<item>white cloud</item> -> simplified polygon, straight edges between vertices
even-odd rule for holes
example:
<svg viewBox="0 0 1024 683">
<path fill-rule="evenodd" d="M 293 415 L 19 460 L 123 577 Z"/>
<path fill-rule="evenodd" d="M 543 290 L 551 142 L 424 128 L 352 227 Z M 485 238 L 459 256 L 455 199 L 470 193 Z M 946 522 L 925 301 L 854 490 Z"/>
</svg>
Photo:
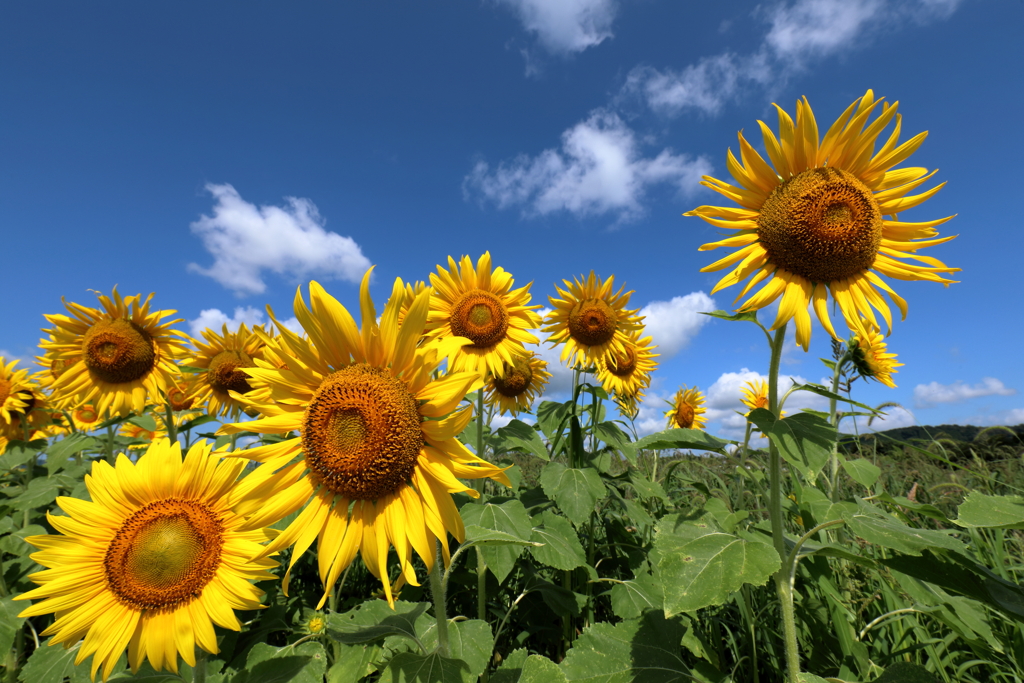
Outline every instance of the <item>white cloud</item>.
<svg viewBox="0 0 1024 683">
<path fill-rule="evenodd" d="M 266 320 L 263 312 L 251 306 L 245 307 L 236 307 L 231 317 L 219 309 L 214 308 L 202 310 L 197 318 L 189 321 L 191 335 L 195 338 L 201 338 L 201 331 L 208 328 L 219 334 L 225 324 L 231 332 L 237 331 L 240 325 L 244 323 L 250 327 L 264 324 Z M 301 326 L 295 317 L 280 321 L 283 326 L 299 334 L 303 333 Z"/>
<path fill-rule="evenodd" d="M 990 377 L 984 377 L 981 382 L 972 386 L 959 381 L 946 385 L 935 382 L 927 384 L 917 385 L 914 390 L 915 407 L 925 408 L 944 403 L 958 403 L 974 398 L 995 395 L 1000 395 L 1004 396 L 1016 394 L 1016 389 L 1006 387 L 1001 380 Z"/>
<path fill-rule="evenodd" d="M 682 194 L 696 189 L 701 176 L 711 172 L 711 163 L 704 157 L 694 158 L 664 149 L 655 157 L 643 157 L 636 135 L 617 114 L 604 110 L 596 110 L 586 119 L 563 133 L 561 149 L 548 149 L 533 157 L 522 155 L 493 169 L 484 161 L 479 161 L 462 185 L 467 200 L 475 193 L 502 208 L 523 204 L 526 215 L 544 215 L 565 210 L 579 217 L 612 213 L 617 214 L 619 222 L 634 220 L 645 214 L 641 202 L 650 186 L 665 183 L 676 186 Z"/>
<path fill-rule="evenodd" d="M 689 109 L 708 114 L 716 114 L 726 102 L 754 83 L 760 84 L 766 82 L 770 76 L 769 66 L 763 53 L 745 57 L 741 57 L 733 53 L 725 53 L 706 58 L 679 71 L 669 69 L 660 70 L 647 66 L 635 67 L 628 75 L 619 97 L 640 96 L 655 113 L 668 116 L 677 116 Z"/>
<path fill-rule="evenodd" d="M 916 425 L 916 417 L 910 410 L 901 406 L 886 407 L 883 417 L 875 417 L 868 426 L 869 417 L 856 417 L 856 433 L 876 432 Z M 854 433 L 854 427 L 848 419 L 841 422 L 840 429 L 841 433 Z"/>
<path fill-rule="evenodd" d="M 669 301 L 652 301 L 641 309 L 640 314 L 646 317 L 643 322 L 645 328 L 644 335 L 653 336 L 653 343 L 658 346 L 657 352 L 661 355 L 663 361 L 670 358 L 686 347 L 710 318 L 701 313 L 715 310 L 715 304 L 712 298 L 700 290 L 683 296 L 675 296 Z"/>
<path fill-rule="evenodd" d="M 913 0 L 898 3 L 884 0 L 785 0 L 755 10 L 768 26 L 763 39 L 748 55 L 726 52 L 705 58 L 680 70 L 637 67 L 630 72 L 617 98 L 619 103 L 631 99 L 640 99 L 654 112 L 668 116 L 677 116 L 690 110 L 713 115 L 728 101 L 749 92 L 752 87 L 776 87 L 796 71 L 803 69 L 814 59 L 820 59 L 851 51 L 868 42 L 868 38 L 899 28 L 909 20 L 920 24 L 947 18 L 955 11 L 961 0 Z"/>
<path fill-rule="evenodd" d="M 315 205 L 308 199 L 286 197 L 287 206 L 257 206 L 242 199 L 237 191 L 229 184 L 207 184 L 206 188 L 216 200 L 212 215 L 204 215 L 191 225 L 192 232 L 199 236 L 208 252 L 214 257 L 214 262 L 208 269 L 191 262 L 187 269 L 210 277 L 239 295 L 263 293 L 267 287 L 263 279 L 264 270 L 297 279 L 314 276 L 358 282 L 371 264 L 354 240 L 326 230 Z"/>
<path fill-rule="evenodd" d="M 543 48 L 552 54 L 563 55 L 581 52 L 612 37 L 611 27 L 618 8 L 616 0 L 496 0 L 500 4 L 507 6 L 513 10 L 526 30 L 535 35 Z"/>
<path fill-rule="evenodd" d="M 791 4 L 785 3 L 777 5 L 769 12 L 770 28 L 765 38 L 765 43 L 781 60 L 799 62 L 806 58 L 832 54 L 854 42 L 869 22 L 886 12 L 887 4 L 881 0 L 799 0 Z"/>
</svg>

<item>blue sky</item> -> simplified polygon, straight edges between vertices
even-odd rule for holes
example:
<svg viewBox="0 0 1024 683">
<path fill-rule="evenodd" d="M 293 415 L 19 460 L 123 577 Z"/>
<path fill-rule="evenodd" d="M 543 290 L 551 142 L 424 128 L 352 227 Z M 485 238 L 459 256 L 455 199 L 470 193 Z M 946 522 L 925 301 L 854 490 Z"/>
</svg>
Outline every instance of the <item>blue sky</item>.
<svg viewBox="0 0 1024 683">
<path fill-rule="evenodd" d="M 664 399 L 685 383 L 709 392 L 711 431 L 735 436 L 739 383 L 767 370 L 767 348 L 755 327 L 709 320 L 696 311 L 730 307 L 736 291 L 708 296 L 718 277 L 698 271 L 714 258 L 696 247 L 715 238 L 713 226 L 680 214 L 700 204 L 726 203 L 697 184 L 702 172 L 726 179 L 725 153 L 742 129 L 756 139 L 757 118 L 775 126 L 772 101 L 792 112 L 797 97 L 808 96 L 820 125 L 827 125 L 868 88 L 900 104 L 905 139 L 926 129 L 930 137 L 908 163 L 933 169 L 949 184 L 934 198 L 900 218 L 921 221 L 957 213 L 940 231 L 960 237 L 926 252 L 962 269 L 959 285 L 893 282 L 911 307 L 888 341 L 902 362 L 895 389 L 858 382 L 856 398 L 871 404 L 894 400 L 905 406 L 880 425 L 1024 423 L 1024 363 L 1021 359 L 1016 288 L 1020 238 L 1014 188 L 1024 184 L 1020 166 L 1024 4 L 1018 0 L 781 0 L 766 2 L 679 3 L 668 0 L 475 0 L 373 3 L 59 3 L 43 0 L 6 6 L 0 29 L 0 195 L 4 288 L 0 354 L 30 359 L 48 313 L 62 312 L 61 297 L 93 305 L 91 290 L 155 293 L 155 307 L 178 309 L 185 329 L 230 319 L 256 321 L 266 303 L 287 318 L 296 285 L 316 277 L 346 306 L 357 307 L 358 278 L 368 264 L 376 264 L 373 294 L 382 303 L 395 277 L 421 281 L 448 257 L 487 251 L 543 304 L 559 281 L 594 270 L 628 284 L 663 353 L 642 419 L 648 431 L 660 420 Z M 788 347 L 782 372 L 816 382 L 824 376 L 830 337 L 816 325 L 810 352 Z"/>
</svg>

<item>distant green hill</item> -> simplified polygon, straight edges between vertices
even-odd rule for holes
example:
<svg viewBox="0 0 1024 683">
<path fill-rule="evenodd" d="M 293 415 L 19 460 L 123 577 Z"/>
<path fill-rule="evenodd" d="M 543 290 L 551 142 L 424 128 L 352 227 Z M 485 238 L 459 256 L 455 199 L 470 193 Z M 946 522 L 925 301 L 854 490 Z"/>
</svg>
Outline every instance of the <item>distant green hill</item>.
<svg viewBox="0 0 1024 683">
<path fill-rule="evenodd" d="M 941 425 L 937 426 L 914 426 L 898 428 L 872 433 L 884 438 L 886 437 L 900 441 L 905 441 L 947 439 L 967 443 L 974 442 L 980 432 L 986 429 L 990 430 L 984 436 L 985 440 L 991 440 L 996 443 L 1021 443 L 1004 429 L 995 429 L 970 425 Z M 1016 433 L 1024 441 L 1024 424 L 1005 428 Z M 861 440 L 865 438 L 866 434 L 860 434 Z M 851 437 L 854 435 L 845 435 Z"/>
</svg>

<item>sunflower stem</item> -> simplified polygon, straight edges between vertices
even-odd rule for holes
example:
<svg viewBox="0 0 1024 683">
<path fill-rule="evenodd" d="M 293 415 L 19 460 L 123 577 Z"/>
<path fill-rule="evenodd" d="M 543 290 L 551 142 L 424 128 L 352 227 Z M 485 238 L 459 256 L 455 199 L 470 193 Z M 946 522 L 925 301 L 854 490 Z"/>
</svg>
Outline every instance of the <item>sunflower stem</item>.
<svg viewBox="0 0 1024 683">
<path fill-rule="evenodd" d="M 449 652 L 448 629 L 445 602 L 445 594 L 440 571 L 441 553 L 440 544 L 438 544 L 437 556 L 430 572 L 431 593 L 433 598 L 438 637 L 438 649 L 441 657 L 447 657 Z"/>
<path fill-rule="evenodd" d="M 782 561 L 782 565 L 774 577 L 781 608 L 788 677 L 790 683 L 796 683 L 800 674 L 798 645 L 797 641 L 792 588 L 788 579 L 789 571 L 784 535 L 782 505 L 781 461 L 779 452 L 774 440 L 769 439 L 770 488 L 769 513 L 774 545 Z M 777 329 L 772 341 L 769 374 L 769 410 L 779 419 L 778 375 L 785 334 L 788 322 Z"/>
<path fill-rule="evenodd" d="M 196 657 L 196 664 L 193 668 L 193 683 L 206 683 L 206 652 L 200 648 Z"/>
<path fill-rule="evenodd" d="M 835 503 L 839 501 L 838 482 L 839 461 L 838 456 L 838 437 L 833 445 L 830 460 L 830 493 L 832 502 Z M 831 390 L 833 394 L 837 394 L 844 367 L 851 355 L 847 351 L 841 358 L 837 359 L 834 370 L 834 375 Z M 830 398 L 829 411 L 829 418 L 832 425 L 838 429 L 839 421 L 836 398 Z"/>
<path fill-rule="evenodd" d="M 171 405 L 167 402 L 166 406 L 165 417 L 165 425 L 167 432 L 167 437 L 172 444 L 178 441 L 177 429 Z"/>
</svg>

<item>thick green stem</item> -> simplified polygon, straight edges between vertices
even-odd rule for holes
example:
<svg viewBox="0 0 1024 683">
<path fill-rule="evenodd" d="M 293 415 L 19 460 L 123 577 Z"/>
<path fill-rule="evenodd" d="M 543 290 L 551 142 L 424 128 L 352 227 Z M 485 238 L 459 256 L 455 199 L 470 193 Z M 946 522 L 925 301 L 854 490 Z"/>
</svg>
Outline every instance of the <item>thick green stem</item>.
<svg viewBox="0 0 1024 683">
<path fill-rule="evenodd" d="M 206 667 L 207 653 L 203 650 L 199 648 L 196 658 L 196 664 L 193 668 L 193 683 L 206 683 Z"/>
<path fill-rule="evenodd" d="M 17 683 L 20 661 L 24 646 L 24 630 L 22 629 L 17 632 L 13 649 L 10 649 L 7 653 L 5 661 L 5 667 L 6 671 L 5 678 L 6 683 Z"/>
<path fill-rule="evenodd" d="M 449 653 L 448 624 L 445 605 L 446 599 L 440 570 L 441 556 L 440 544 L 437 550 L 437 556 L 430 572 L 430 580 L 438 637 L 438 649 L 441 656 L 447 657 Z"/>
<path fill-rule="evenodd" d="M 839 502 L 838 481 L 839 464 L 838 453 L 838 438 L 833 445 L 830 460 L 830 492 L 832 503 Z M 837 359 L 835 366 L 833 380 L 831 390 L 833 394 L 837 394 L 842 375 L 842 371 L 845 364 L 848 359 L 848 354 L 844 354 L 841 358 Z M 839 419 L 837 408 L 837 398 L 830 398 L 829 416 L 831 424 L 838 429 Z"/>
<path fill-rule="evenodd" d="M 167 437 L 172 445 L 177 441 L 177 429 L 172 408 L 169 403 L 166 404 L 165 419 L 165 425 L 167 432 Z"/>
<path fill-rule="evenodd" d="M 775 576 L 775 580 L 782 616 L 788 678 L 791 683 L 796 683 L 800 672 L 798 643 L 796 633 L 793 594 L 789 583 L 786 562 L 788 555 L 785 546 L 782 505 L 783 492 L 782 487 L 781 458 L 774 440 L 769 440 L 769 479 L 770 483 L 769 512 L 774 545 L 782 561 L 782 566 Z M 769 370 L 769 410 L 779 419 L 779 408 L 778 375 L 787 324 L 783 324 L 775 333 L 771 347 L 771 358 Z"/>
</svg>

